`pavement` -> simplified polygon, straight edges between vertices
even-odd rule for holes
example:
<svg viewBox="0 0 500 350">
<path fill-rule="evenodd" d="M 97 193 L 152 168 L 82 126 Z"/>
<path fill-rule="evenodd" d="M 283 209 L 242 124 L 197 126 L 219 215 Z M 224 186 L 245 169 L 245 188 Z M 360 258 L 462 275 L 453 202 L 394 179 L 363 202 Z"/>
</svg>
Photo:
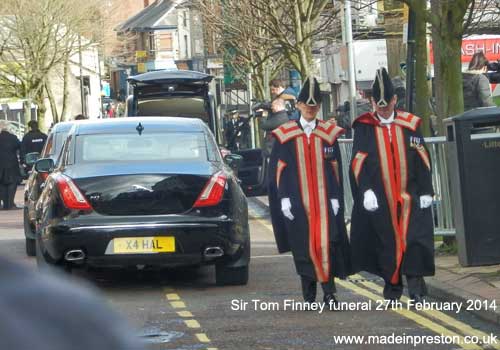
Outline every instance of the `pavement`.
<svg viewBox="0 0 500 350">
<path fill-rule="evenodd" d="M 473 314 L 482 319 L 500 325 L 500 265 L 476 267 L 463 267 L 459 264 L 457 255 L 440 255 L 435 257 L 436 271 L 435 277 L 426 278 L 429 294 L 430 296 L 443 301 L 461 302 L 465 307 L 469 306 L 469 311 Z M 265 208 L 268 208 L 268 198 L 264 196 L 254 198 Z"/>
</svg>

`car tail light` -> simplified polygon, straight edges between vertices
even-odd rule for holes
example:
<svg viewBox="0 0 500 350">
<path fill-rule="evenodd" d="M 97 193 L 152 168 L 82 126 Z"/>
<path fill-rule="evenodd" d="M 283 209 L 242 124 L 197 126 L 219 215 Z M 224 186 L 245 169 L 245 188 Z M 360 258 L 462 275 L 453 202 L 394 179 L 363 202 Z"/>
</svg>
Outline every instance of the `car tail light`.
<svg viewBox="0 0 500 350">
<path fill-rule="evenodd" d="M 220 203 L 223 197 L 227 178 L 222 172 L 218 172 L 212 176 L 205 186 L 195 203 L 193 207 L 201 207 L 212 206 L 216 205 Z"/>
<path fill-rule="evenodd" d="M 64 175 L 58 175 L 55 180 L 56 180 L 59 191 L 64 204 L 68 209 L 81 210 L 92 210 L 91 206 L 75 184 L 70 178 Z"/>
</svg>

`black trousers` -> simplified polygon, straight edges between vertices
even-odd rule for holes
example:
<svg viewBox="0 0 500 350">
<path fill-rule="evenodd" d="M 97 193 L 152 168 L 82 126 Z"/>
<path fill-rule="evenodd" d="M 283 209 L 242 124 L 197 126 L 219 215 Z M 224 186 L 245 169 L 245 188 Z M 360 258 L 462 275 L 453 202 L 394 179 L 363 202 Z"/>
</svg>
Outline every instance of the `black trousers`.
<svg viewBox="0 0 500 350">
<path fill-rule="evenodd" d="M 410 276 L 406 276 L 408 291 L 410 298 L 416 295 L 424 296 L 427 295 L 427 289 L 424 277 L 420 276 Z M 402 296 L 403 290 L 402 278 L 400 278 L 400 283 L 395 285 L 387 281 L 386 280 L 383 293 L 385 299 L 398 299 Z"/>
<path fill-rule="evenodd" d="M 14 199 L 17 187 L 17 183 L 13 183 L 11 184 L 0 184 L 0 201 L 1 199 L 3 205 L 3 209 L 11 209 L 14 205 Z"/>
<path fill-rule="evenodd" d="M 310 302 L 314 302 L 316 298 L 317 288 L 317 281 L 306 276 L 301 276 L 302 293 L 305 301 Z M 329 281 L 321 284 L 322 290 L 325 295 L 329 294 L 333 294 L 336 292 L 336 288 L 333 276 Z"/>
</svg>

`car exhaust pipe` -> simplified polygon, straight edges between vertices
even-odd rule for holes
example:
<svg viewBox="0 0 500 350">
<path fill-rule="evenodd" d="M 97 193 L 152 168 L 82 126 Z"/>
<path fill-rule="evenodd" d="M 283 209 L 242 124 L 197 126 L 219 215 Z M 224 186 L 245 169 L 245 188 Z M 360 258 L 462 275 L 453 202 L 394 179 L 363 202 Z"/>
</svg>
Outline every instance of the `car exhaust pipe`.
<svg viewBox="0 0 500 350">
<path fill-rule="evenodd" d="M 73 262 L 77 262 L 81 261 L 85 259 L 85 253 L 81 250 L 71 250 L 65 253 L 65 260 L 68 261 Z"/>
<path fill-rule="evenodd" d="M 224 255 L 224 252 L 222 248 L 218 247 L 206 247 L 204 253 L 204 257 L 208 259 L 212 259 L 220 257 Z"/>
</svg>

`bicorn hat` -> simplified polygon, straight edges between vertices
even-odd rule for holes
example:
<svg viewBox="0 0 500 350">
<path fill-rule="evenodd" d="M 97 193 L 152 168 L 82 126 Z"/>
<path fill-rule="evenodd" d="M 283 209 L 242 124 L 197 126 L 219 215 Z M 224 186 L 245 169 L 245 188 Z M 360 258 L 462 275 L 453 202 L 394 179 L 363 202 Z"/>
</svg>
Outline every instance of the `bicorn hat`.
<svg viewBox="0 0 500 350">
<path fill-rule="evenodd" d="M 386 69 L 382 67 L 377 70 L 376 75 L 374 82 L 372 86 L 372 96 L 376 104 L 380 107 L 387 107 L 395 94 L 393 85 L 388 73 Z"/>
<path fill-rule="evenodd" d="M 316 78 L 312 77 L 307 77 L 297 98 L 297 102 L 301 102 L 307 105 L 311 106 L 315 106 L 321 104 L 321 93 L 319 84 Z"/>
</svg>

